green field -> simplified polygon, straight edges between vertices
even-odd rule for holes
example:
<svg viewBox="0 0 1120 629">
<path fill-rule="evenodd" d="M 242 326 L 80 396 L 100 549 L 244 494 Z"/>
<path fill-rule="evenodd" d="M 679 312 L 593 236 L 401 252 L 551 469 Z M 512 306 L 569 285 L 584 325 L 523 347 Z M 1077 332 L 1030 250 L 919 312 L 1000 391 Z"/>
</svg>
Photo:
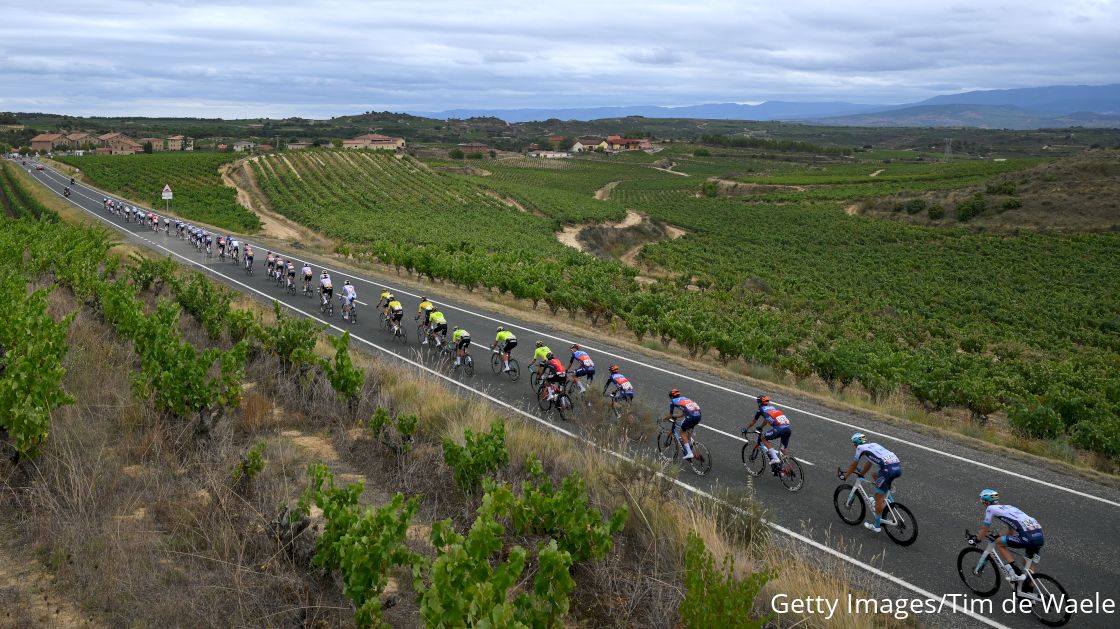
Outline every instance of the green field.
<svg viewBox="0 0 1120 629">
<path fill-rule="evenodd" d="M 237 203 L 236 191 L 223 185 L 218 170 L 221 165 L 236 160 L 239 156 L 229 153 L 159 153 L 122 156 L 57 157 L 58 161 L 79 168 L 94 185 L 130 200 L 156 208 L 165 207 L 161 195 L 164 184 L 170 185 L 173 191 L 172 211 L 185 219 L 209 224 L 216 227 L 244 232 L 252 232 L 260 227 L 259 219 Z"/>
<path fill-rule="evenodd" d="M 658 154 L 559 160 L 514 159 L 470 161 L 472 175 L 442 170 L 463 162 L 420 162 L 378 153 L 318 150 L 266 157 L 253 165 L 258 182 L 276 211 L 347 242 L 344 251 L 473 288 L 487 286 L 544 304 L 554 312 L 585 313 L 597 321 L 619 319 L 640 337 L 674 341 L 694 357 L 720 361 L 740 359 L 785 370 L 800 378 L 819 377 L 838 389 L 858 385 L 877 398 L 901 391 L 935 407 L 964 407 L 980 418 L 1005 409 L 1014 428 L 1030 436 L 1058 438 L 1115 457 L 1120 455 L 1120 254 L 1120 234 L 992 234 L 945 227 L 926 227 L 845 214 L 844 207 L 878 195 L 974 186 L 1036 164 L 1038 160 L 964 161 L 949 164 L 817 157 L 753 158 L 749 152 L 720 150 L 699 158 L 684 145 Z M 641 269 L 583 254 L 558 243 L 554 233 L 563 223 L 622 218 L 628 208 L 689 231 L 684 238 L 647 245 L 640 253 Z M 755 194 L 706 196 L 704 183 L 711 177 L 774 187 Z M 610 182 L 619 182 L 605 201 L 593 198 L 594 192 Z M 657 160 L 670 160 L 676 175 L 651 168 Z M 636 281 L 639 273 L 657 278 L 651 286 Z"/>
</svg>

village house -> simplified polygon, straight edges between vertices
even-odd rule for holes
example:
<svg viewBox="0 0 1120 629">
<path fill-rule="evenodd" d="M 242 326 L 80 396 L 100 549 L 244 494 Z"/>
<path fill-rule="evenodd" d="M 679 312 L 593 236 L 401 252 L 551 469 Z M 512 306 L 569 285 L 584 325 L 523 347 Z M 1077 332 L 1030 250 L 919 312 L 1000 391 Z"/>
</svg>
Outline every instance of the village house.
<svg viewBox="0 0 1120 629">
<path fill-rule="evenodd" d="M 311 143 L 307 142 L 290 142 L 285 145 L 288 150 L 300 150 L 307 149 L 311 147 Z"/>
<path fill-rule="evenodd" d="M 608 150 L 615 151 L 647 150 L 652 149 L 652 145 L 648 139 L 640 139 L 622 138 L 621 136 L 613 135 L 608 137 L 606 141 Z"/>
<path fill-rule="evenodd" d="M 154 138 L 151 137 L 147 138 L 141 138 L 136 141 L 142 148 L 145 144 L 150 143 L 152 147 L 152 152 L 160 152 L 165 150 L 164 138 Z"/>
<path fill-rule="evenodd" d="M 32 150 L 37 151 L 50 151 L 58 147 L 68 147 L 68 142 L 63 134 L 55 133 L 45 133 L 34 136 L 30 141 Z"/>
<path fill-rule="evenodd" d="M 233 150 L 239 152 L 243 152 L 252 150 L 256 145 L 252 142 L 242 140 L 234 143 L 233 146 Z"/>
<path fill-rule="evenodd" d="M 571 153 L 566 151 L 537 150 L 528 152 L 528 157 L 534 157 L 550 159 L 565 158 L 571 157 Z"/>
<path fill-rule="evenodd" d="M 564 141 L 565 137 L 562 135 L 557 134 L 553 134 L 548 136 L 547 142 L 555 147 L 560 145 Z"/>
<path fill-rule="evenodd" d="M 95 144 L 99 145 L 97 146 L 108 148 L 110 141 L 119 137 L 123 137 L 121 133 L 114 132 L 110 132 L 97 137 Z"/>
<path fill-rule="evenodd" d="M 571 151 L 575 153 L 588 152 L 601 148 L 607 151 L 607 142 L 603 139 L 592 137 L 582 137 L 577 139 L 571 148 Z"/>
<path fill-rule="evenodd" d="M 106 142 L 109 154 L 116 155 L 130 155 L 142 152 L 142 145 L 124 135 L 118 133 Z"/>
<path fill-rule="evenodd" d="M 489 148 L 486 144 L 474 142 L 462 143 L 458 144 L 458 148 L 466 154 L 483 153 L 489 150 Z"/>
<path fill-rule="evenodd" d="M 400 150 L 406 148 L 406 143 L 403 138 L 386 136 L 372 133 L 359 136 L 353 139 L 343 140 L 343 147 L 355 149 L 396 150 Z"/>
<path fill-rule="evenodd" d="M 83 132 L 73 132 L 66 135 L 66 140 L 70 149 L 79 149 L 84 145 L 94 143 L 94 138 L 89 133 Z"/>
<path fill-rule="evenodd" d="M 194 147 L 193 142 L 193 138 L 180 135 L 175 135 L 167 138 L 167 150 L 172 151 L 193 151 Z"/>
<path fill-rule="evenodd" d="M 273 145 L 265 143 L 261 143 L 256 146 L 256 150 L 262 152 L 272 151 L 274 149 Z"/>
<path fill-rule="evenodd" d="M 223 151 L 227 150 L 228 146 L 228 144 L 224 143 L 217 143 L 216 147 L 218 151 Z"/>
</svg>

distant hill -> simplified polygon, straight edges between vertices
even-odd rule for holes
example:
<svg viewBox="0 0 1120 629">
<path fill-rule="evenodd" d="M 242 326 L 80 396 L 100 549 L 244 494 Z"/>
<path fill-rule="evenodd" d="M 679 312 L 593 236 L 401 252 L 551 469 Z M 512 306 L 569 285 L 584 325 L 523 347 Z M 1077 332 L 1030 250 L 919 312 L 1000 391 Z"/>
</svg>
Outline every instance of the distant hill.
<svg viewBox="0 0 1120 629">
<path fill-rule="evenodd" d="M 1012 106 L 1033 111 L 1063 114 L 1090 112 L 1101 114 L 1120 114 L 1120 84 L 1097 86 L 1051 86 L 1031 88 L 974 91 L 957 94 L 936 96 L 914 105 L 949 105 L 962 104 L 1004 106 Z"/>
<path fill-rule="evenodd" d="M 510 122 L 546 121 L 551 119 L 568 120 L 591 120 L 637 116 L 653 118 L 728 120 L 802 120 L 821 117 L 846 115 L 880 110 L 888 106 L 860 104 L 844 102 L 795 102 L 769 101 L 756 105 L 733 103 L 721 103 L 676 107 L 650 106 L 623 106 L 580 108 L 473 109 L 457 109 L 438 112 L 411 112 L 416 115 L 440 119 L 457 119 L 495 117 Z"/>
<path fill-rule="evenodd" d="M 1009 105 L 949 104 L 914 106 L 864 114 L 814 119 L 814 123 L 822 124 L 864 127 L 974 127 L 988 129 L 1008 129 L 1021 130 L 1071 127 L 1120 128 L 1120 115 L 1083 112 L 1064 114 L 1047 113 Z"/>
</svg>

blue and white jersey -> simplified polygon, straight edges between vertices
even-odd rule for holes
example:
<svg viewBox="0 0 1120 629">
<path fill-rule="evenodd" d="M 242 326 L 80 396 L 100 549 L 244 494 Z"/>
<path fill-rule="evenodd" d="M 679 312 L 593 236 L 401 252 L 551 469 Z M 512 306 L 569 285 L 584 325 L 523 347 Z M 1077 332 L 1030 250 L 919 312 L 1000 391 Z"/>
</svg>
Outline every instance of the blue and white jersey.
<svg viewBox="0 0 1120 629">
<path fill-rule="evenodd" d="M 1041 532 L 1042 528 L 1039 522 L 1014 506 L 997 504 L 986 507 L 983 523 L 986 526 L 990 526 L 994 518 L 1000 520 L 1010 528 L 1015 530 L 1017 534 L 1028 534 L 1036 532 Z"/>
<path fill-rule="evenodd" d="M 755 415 L 755 419 L 763 418 L 763 425 L 768 424 L 776 428 L 790 425 L 790 422 L 786 416 L 774 406 L 768 404 L 759 408 Z"/>
<path fill-rule="evenodd" d="M 857 462 L 863 457 L 867 457 L 868 460 L 882 468 L 900 465 L 900 460 L 895 454 L 876 443 L 868 443 L 857 446 L 854 458 Z"/>
</svg>

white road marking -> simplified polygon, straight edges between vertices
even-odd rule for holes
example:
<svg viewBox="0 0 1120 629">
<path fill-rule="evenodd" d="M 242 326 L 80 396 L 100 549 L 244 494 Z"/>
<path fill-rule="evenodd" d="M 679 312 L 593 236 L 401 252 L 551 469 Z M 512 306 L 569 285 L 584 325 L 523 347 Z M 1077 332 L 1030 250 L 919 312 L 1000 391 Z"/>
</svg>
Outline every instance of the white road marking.
<svg viewBox="0 0 1120 629">
<path fill-rule="evenodd" d="M 884 438 L 932 453 L 941 455 L 956 461 L 969 464 L 1070 494 L 1075 496 L 1082 497 L 1120 508 L 1120 503 L 1083 491 L 1070 488 L 982 462 L 885 433 L 861 427 L 855 424 L 832 418 L 792 406 L 780 405 L 785 408 L 825 421 Z M 750 394 L 644 362 L 585 345 L 587 349 L 609 356 L 628 363 L 638 365 L 728 393 L 752 399 L 758 398 Z M 467 313 L 513 328 L 519 329 L 564 343 L 575 342 L 545 332 L 522 326 L 510 324 L 485 314 L 447 304 L 449 309 Z M 701 423 L 698 427 L 713 431 L 742 442 L 747 441 L 741 437 L 721 431 Z M 388 287 L 391 282 L 384 283 L 371 281 L 358 276 L 351 276 L 372 286 L 383 286 Z M 396 291 L 415 298 L 421 296 L 404 290 Z M 65 199 L 87 212 L 94 213 L 79 205 L 70 199 Z M 349 275 L 340 271 L 330 271 L 345 276 Z M 55 172 L 52 168 L 47 169 L 51 172 Z"/>
</svg>

